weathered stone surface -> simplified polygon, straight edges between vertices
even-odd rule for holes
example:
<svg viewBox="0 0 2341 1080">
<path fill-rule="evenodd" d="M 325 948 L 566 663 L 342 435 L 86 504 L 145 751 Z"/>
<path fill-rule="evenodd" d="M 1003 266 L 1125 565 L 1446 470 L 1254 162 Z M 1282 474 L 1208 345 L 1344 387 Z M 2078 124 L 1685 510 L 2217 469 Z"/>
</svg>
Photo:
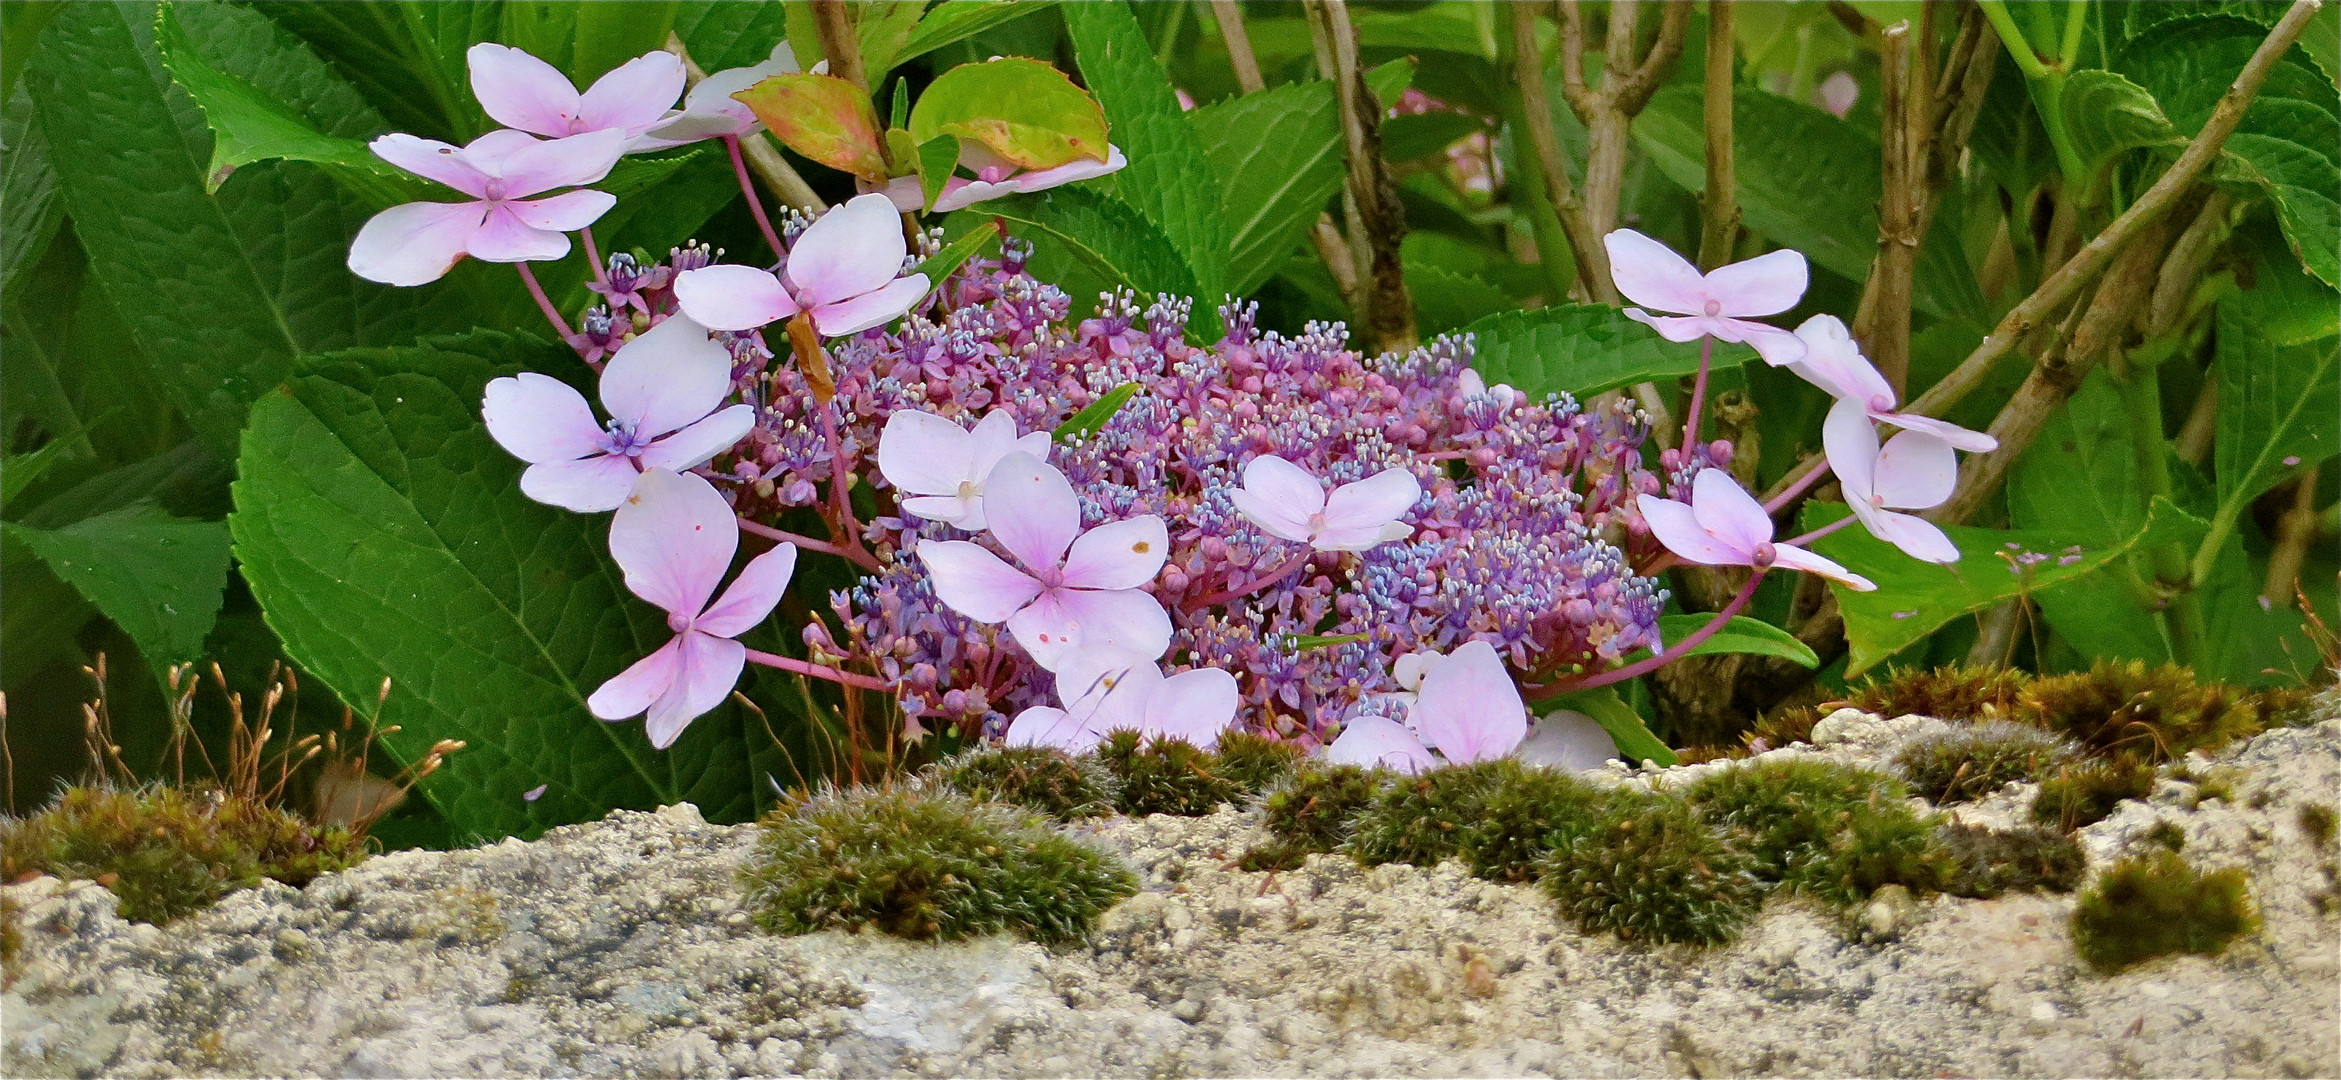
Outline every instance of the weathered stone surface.
<svg viewBox="0 0 2341 1080">
<path fill-rule="evenodd" d="M 1146 891 L 1109 912 L 1087 946 L 1054 951 L 1003 937 L 944 947 L 833 933 L 781 939 L 758 932 L 742 913 L 731 870 L 750 845 L 750 829 L 709 826 L 687 807 L 610 819 L 465 852 L 392 854 L 301 889 L 256 889 L 165 930 L 122 923 L 104 889 L 43 879 L 8 888 L 24 905 L 25 951 L 2 1000 L 5 1075 L 689 1076 L 1659 1075 L 2334 1076 L 2341 976 L 2333 852 L 2317 850 L 2296 822 L 2304 801 L 2332 805 L 2341 787 L 2341 721 L 2263 735 L 2215 764 L 2235 770 L 2232 802 L 2177 781 L 2084 833 L 2099 866 L 2162 820 L 2183 829 L 2192 861 L 2247 868 L 2266 926 L 2219 958 L 2169 957 L 2108 978 L 2079 966 L 2067 936 L 2070 897 L 2014 896 L 1994 901 L 1883 896 L 1849 922 L 1778 897 L 1739 943 L 1711 951 L 1633 946 L 1561 925 L 1541 892 L 1473 880 L 1457 866 L 1360 868 L 1337 857 L 1271 876 L 1227 868 L 1259 834 L 1246 814 L 1108 821 L 1083 829 L 1139 870 Z M 1788 750 L 1874 763 L 1936 721 L 1842 715 L 1824 725 L 1825 746 Z M 2029 793 L 2017 785 L 1961 813 L 1975 822 L 2012 823 Z M 1677 783 L 1705 767 L 1649 773 L 1617 767 L 1602 783 Z"/>
</svg>

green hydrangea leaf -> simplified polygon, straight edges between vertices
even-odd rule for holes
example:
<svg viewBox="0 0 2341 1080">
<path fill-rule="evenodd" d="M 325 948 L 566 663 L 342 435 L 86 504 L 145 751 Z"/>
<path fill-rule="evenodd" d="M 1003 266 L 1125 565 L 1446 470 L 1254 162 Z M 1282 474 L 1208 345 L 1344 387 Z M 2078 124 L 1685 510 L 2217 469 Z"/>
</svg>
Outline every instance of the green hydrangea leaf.
<svg viewBox="0 0 2341 1080">
<path fill-rule="evenodd" d="M 610 810 L 692 801 L 715 820 L 742 820 L 756 813 L 767 775 L 791 776 L 758 719 L 731 704 L 701 717 L 665 752 L 650 748 L 639 721 L 606 723 L 590 716 L 583 701 L 595 687 L 669 639 L 662 614 L 631 596 L 606 551 L 607 516 L 574 514 L 530 501 L 516 490 L 521 465 L 492 441 L 477 413 L 487 379 L 523 368 L 553 373 L 583 370 L 566 351 L 484 331 L 410 347 L 352 350 L 320 358 L 257 407 L 242 443 L 231 528 L 242 571 L 289 657 L 352 705 L 370 712 L 385 678 L 392 687 L 374 722 L 401 727 L 384 741 L 400 760 L 415 761 L 435 739 L 468 743 L 422 791 L 461 830 L 486 835 L 531 835 L 548 826 L 598 817 Z M 534 802 L 521 795 L 541 784 L 548 790 Z"/>
<path fill-rule="evenodd" d="M 1620 310 L 1602 305 L 1556 305 L 1530 311 L 1507 311 L 1483 318 L 1462 329 L 1475 338 L 1473 366 L 1490 384 L 1507 383 L 1533 396 L 1565 392 L 1584 399 L 1604 391 L 1640 382 L 1695 374 L 1698 366 L 1699 344 L 1667 342 L 1649 327 L 1629 319 Z M 1745 345 L 1717 342 L 1712 355 L 1715 368 L 1737 367 L 1756 355 Z"/>
</svg>

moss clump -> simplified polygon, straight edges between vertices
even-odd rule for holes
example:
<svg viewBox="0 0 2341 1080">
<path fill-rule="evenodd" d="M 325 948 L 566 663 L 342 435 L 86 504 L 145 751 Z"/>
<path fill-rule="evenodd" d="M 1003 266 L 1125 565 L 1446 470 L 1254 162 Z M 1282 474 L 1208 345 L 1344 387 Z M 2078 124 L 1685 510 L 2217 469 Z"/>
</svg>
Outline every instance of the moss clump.
<svg viewBox="0 0 2341 1080">
<path fill-rule="evenodd" d="M 1098 759 L 1114 779 L 1117 809 L 1133 817 L 1159 813 L 1181 816 L 1203 816 L 1212 813 L 1220 804 L 1240 802 L 1245 792 L 1241 784 L 1220 774 L 1217 755 L 1176 738 L 1147 738 L 1127 730 L 1113 732 L 1098 747 Z"/>
<path fill-rule="evenodd" d="M 0 894 L 0 985 L 14 981 L 17 974 L 16 966 L 22 947 L 22 930 L 19 924 L 20 906 L 11 895 Z"/>
<path fill-rule="evenodd" d="M 1398 863 L 1427 867 L 1461 855 L 1468 832 L 1483 821 L 1486 799 L 1509 775 L 1505 767 L 1518 768 L 1517 762 L 1494 761 L 1429 769 L 1417 775 L 1396 777 L 1357 816 L 1346 848 L 1364 866 Z"/>
<path fill-rule="evenodd" d="M 977 747 L 930 767 L 929 775 L 944 786 L 976 800 L 1015 804 L 1065 822 L 1109 814 L 1114 807 L 1109 778 L 1092 758 L 1078 758 L 1052 747 Z"/>
<path fill-rule="evenodd" d="M 0 823 L 0 874 L 9 879 L 31 872 L 100 881 L 117 895 L 122 918 L 160 924 L 208 906 L 222 896 L 269 878 L 299 887 L 320 874 L 349 868 L 367 856 L 365 841 L 341 826 L 319 827 L 298 816 L 250 798 L 215 791 L 156 786 L 133 790 L 92 787 L 67 789 L 52 807 L 28 818 Z"/>
<path fill-rule="evenodd" d="M 2025 721 L 2068 736 L 2098 753 L 2128 752 L 2155 763 L 2174 760 L 2193 750 L 2211 751 L 2264 730 L 2261 695 L 2221 685 L 2199 683 L 2189 669 L 2170 664 L 2152 668 L 2140 661 L 2124 663 L 2100 660 L 2088 672 L 2039 678 L 2023 691 L 2018 707 Z"/>
<path fill-rule="evenodd" d="M 2028 672 L 1997 666 L 1952 665 L 1925 671 L 1900 670 L 1870 681 L 1848 693 L 1847 703 L 1864 711 L 1890 718 L 1906 715 L 1918 715 L 1953 720 L 2008 718 L 2014 714 L 2023 689 L 2033 680 Z"/>
<path fill-rule="evenodd" d="M 2320 851 L 2330 851 L 2335 845 L 2338 816 L 2334 808 L 2316 803 L 2304 803 L 2299 807 L 2296 817 L 2298 826 L 2309 839 L 2312 846 Z"/>
<path fill-rule="evenodd" d="M 2249 898 L 2247 875 L 2239 867 L 2201 874 L 2172 851 L 2158 850 L 2114 864 L 2080 897 L 2071 920 L 2076 951 L 2097 971 L 2109 974 L 2162 955 L 2185 952 L 2216 957 L 2237 937 L 2254 931 L 2259 921 Z"/>
<path fill-rule="evenodd" d="M 1215 774 L 1234 783 L 1245 793 L 1259 795 L 1282 783 L 1292 776 L 1305 754 L 1297 744 L 1247 732 L 1233 731 L 1222 734 L 1215 751 L 1218 764 Z"/>
<path fill-rule="evenodd" d="M 1081 939 L 1104 909 L 1138 891 L 1136 877 L 1117 860 L 1048 828 L 1041 818 L 944 791 L 858 789 L 825 793 L 778 808 L 761 820 L 758 845 L 740 874 L 750 909 L 760 926 L 791 935 L 829 928 L 872 928 L 906 938 L 951 940 L 1010 930 L 1045 943 Z"/>
<path fill-rule="evenodd" d="M 1516 883 L 1534 878 L 1538 861 L 1549 852 L 1591 828 L 1598 816 L 1602 793 L 1568 771 L 1519 764 L 1510 758 L 1486 763 L 1493 774 L 1493 786 L 1480 797 L 1478 820 L 1463 830 L 1458 853 L 1475 875 L 1488 880 Z"/>
<path fill-rule="evenodd" d="M 2123 799 L 2142 799 L 2153 791 L 2157 781 L 2154 767 L 2133 754 L 2123 754 L 2110 758 L 2088 759 L 2060 765 L 2054 773 L 2044 779 L 2030 809 L 2035 822 L 2071 831 L 2109 817 Z"/>
<path fill-rule="evenodd" d="M 1911 741 L 1896 756 L 1895 765 L 1916 793 L 1936 803 L 1968 802 L 1988 795 L 2010 782 L 2038 778 L 2056 765 L 2074 758 L 2075 747 L 2054 735 L 2032 727 L 2001 721 L 1990 721 Z"/>
<path fill-rule="evenodd" d="M 1937 889 L 1950 866 L 1946 855 L 1933 841 L 1933 823 L 1910 810 L 1904 785 L 1884 773 L 1813 759 L 1763 760 L 1706 776 L 1686 790 L 1685 797 L 1709 823 L 1741 833 L 1762 877 L 1831 904 L 1850 907 L 1879 887 L 1893 882 L 1914 889 Z"/>
<path fill-rule="evenodd" d="M 1710 945 L 1728 942 L 1760 910 L 1765 889 L 1753 857 L 1708 826 L 1690 806 L 1673 797 L 1611 792 L 1589 827 L 1546 855 L 1540 864 L 1543 887 L 1557 899 L 1563 911 L 1585 931 L 1609 930 L 1628 940 Z"/>
<path fill-rule="evenodd" d="M 1311 766 L 1300 768 L 1284 785 L 1267 793 L 1261 803 L 1263 822 L 1272 840 L 1246 852 L 1241 861 L 1244 870 L 1297 869 L 1307 854 L 1332 852 L 1347 840 L 1359 814 L 1371 803 L 1392 774 L 1379 770 L 1367 770 L 1353 765 Z"/>
<path fill-rule="evenodd" d="M 2068 892 L 2079 885 L 2085 866 L 2085 853 L 2071 834 L 2043 828 L 1998 829 L 1964 824 L 1948 824 L 1938 827 L 1936 841 L 1949 858 L 1950 871 L 1944 878 L 1941 891 L 1964 897 L 1993 898 L 2011 891 L 2042 892 Z"/>
</svg>

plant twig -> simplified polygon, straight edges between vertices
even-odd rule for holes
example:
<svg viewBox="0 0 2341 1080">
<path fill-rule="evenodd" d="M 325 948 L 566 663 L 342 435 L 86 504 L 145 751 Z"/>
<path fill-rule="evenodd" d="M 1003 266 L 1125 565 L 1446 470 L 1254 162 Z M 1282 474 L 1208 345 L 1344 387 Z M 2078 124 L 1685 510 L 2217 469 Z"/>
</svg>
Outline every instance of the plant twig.
<svg viewBox="0 0 2341 1080">
<path fill-rule="evenodd" d="M 1245 93 L 1255 93 L 1265 89 L 1264 78 L 1244 25 L 1238 0 L 1211 0 L 1210 7 L 1227 49 L 1239 89 Z"/>
<path fill-rule="evenodd" d="M 1614 286 L 1600 231 L 1596 231 L 1566 170 L 1563 152 L 1556 134 L 1541 54 L 1536 45 L 1536 7 L 1529 3 L 1511 4 L 1515 65 L 1528 140 L 1543 176 L 1547 198 L 1558 218 L 1575 263 L 1577 279 L 1588 297 L 1600 303 L 1617 305 L 1621 299 Z"/>
<path fill-rule="evenodd" d="M 1261 92 L 1267 87 L 1244 24 L 1241 9 L 1236 0 L 1211 0 L 1211 9 L 1228 51 L 1239 89 L 1246 94 Z M 1357 282 L 1355 261 L 1330 214 L 1321 212 L 1308 237 L 1345 299 L 1354 298 Z"/>
<path fill-rule="evenodd" d="M 1878 246 L 1853 327 L 1853 335 L 1864 344 L 1866 354 L 1899 395 L 1906 389 L 1912 296 L 1918 250 L 1923 237 L 1919 222 L 1926 186 L 1928 151 L 1932 133 L 1922 127 L 1932 108 L 1925 95 L 1931 87 L 1919 57 L 1927 45 L 1912 42 L 1912 28 L 1906 20 L 1886 27 L 1880 36 L 1882 187 L 1878 208 Z"/>
<path fill-rule="evenodd" d="M 1691 5 L 1690 0 L 1667 0 L 1656 39 L 1637 64 L 1633 52 L 1639 13 L 1638 0 L 1612 0 L 1605 44 L 1605 68 L 1599 89 L 1586 85 L 1582 63 L 1583 29 L 1578 0 L 1559 0 L 1562 19 L 1564 96 L 1588 132 L 1588 160 L 1584 176 L 1584 205 L 1593 231 L 1604 234 L 1616 223 L 1633 117 L 1642 109 L 1679 56 L 1687 35 Z"/>
<path fill-rule="evenodd" d="M 2320 465 L 2312 464 L 2303 471 L 2294 486 L 2294 500 L 2279 521 L 2275 546 L 2270 555 L 2266 585 L 2260 596 L 2265 601 L 2282 604 L 2298 594 L 2297 580 L 2307 553 L 2317 534 L 2316 489 Z"/>
<path fill-rule="evenodd" d="M 810 0 L 809 6 L 814 17 L 817 35 L 825 59 L 829 64 L 829 74 L 844 79 L 867 93 L 869 86 L 862 62 L 860 41 L 853 12 L 846 0 Z"/>
<path fill-rule="evenodd" d="M 1704 73 L 1705 183 L 1701 198 L 1702 233 L 1698 259 L 1701 270 L 1709 272 L 1731 261 L 1740 228 L 1740 212 L 1736 202 L 1733 69 L 1735 46 L 1733 22 L 1735 0 L 1708 0 L 1709 21 Z"/>
<path fill-rule="evenodd" d="M 1958 523 L 1973 514 L 1999 485 L 2009 469 L 2045 425 L 2050 415 L 2076 391 L 2084 377 L 2114 345 L 2144 302 L 2145 282 L 2150 280 L 2162 254 L 2159 241 L 2164 230 L 2158 224 L 2142 233 L 2142 242 L 2129 247 L 2102 280 L 2090 304 L 2076 313 L 2070 333 L 2060 335 L 2064 344 L 2048 352 L 1990 426 L 1990 434 L 2000 442 L 1995 450 L 1969 457 L 1950 498 L 1924 515 L 1940 523 Z"/>
<path fill-rule="evenodd" d="M 2179 459 L 2199 467 L 2211 448 L 2216 425 L 2217 399 L 2217 380 L 2211 379 L 2205 381 L 2176 439 L 2174 449 Z"/>
<path fill-rule="evenodd" d="M 1359 66 L 1356 35 L 1343 0 L 1306 0 L 1313 21 L 1321 28 L 1320 66 L 1330 66 L 1342 118 L 1348 165 L 1347 190 L 1357 209 L 1355 234 L 1351 239 L 1351 251 L 1362 259 L 1357 290 L 1365 302 L 1358 319 L 1374 351 L 1409 350 L 1418 340 L 1414 306 L 1404 279 L 1399 247 L 1406 230 L 1404 212 L 1380 149 L 1379 120 L 1381 109 Z"/>
<path fill-rule="evenodd" d="M 2197 282 L 2226 236 L 2231 198 L 2225 192 L 2214 190 L 2173 245 L 2163 262 L 2146 309 L 2145 324 L 2147 338 L 2161 337 L 2177 329 L 2187 312 L 2195 294 Z"/>
<path fill-rule="evenodd" d="M 827 204 L 810 187 L 781 154 L 767 133 L 760 130 L 741 139 L 741 152 L 749 169 L 769 192 L 785 205 L 802 211 L 817 213 L 827 208 Z M 688 86 L 695 87 L 707 74 L 691 57 L 678 35 L 670 33 L 664 48 L 683 62 Z"/>
<path fill-rule="evenodd" d="M 1982 383 L 1992 368 L 2023 337 L 2073 299 L 2129 242 L 2167 213 L 2216 158 L 2273 68 L 2304 32 L 2320 0 L 2295 0 L 2225 93 L 2198 134 L 2165 173 L 2123 213 L 2007 313 L 1977 348 L 1951 373 L 1911 404 L 1908 412 L 1937 417 Z"/>
</svg>

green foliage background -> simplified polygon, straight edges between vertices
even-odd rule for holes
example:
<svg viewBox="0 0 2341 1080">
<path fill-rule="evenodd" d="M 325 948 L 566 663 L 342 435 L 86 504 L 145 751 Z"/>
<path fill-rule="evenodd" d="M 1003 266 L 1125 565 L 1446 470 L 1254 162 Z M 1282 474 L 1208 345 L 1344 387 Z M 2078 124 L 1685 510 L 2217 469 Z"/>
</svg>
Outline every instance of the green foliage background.
<svg viewBox="0 0 2341 1080">
<path fill-rule="evenodd" d="M 514 462 L 488 442 L 475 413 L 484 380 L 516 369 L 565 370 L 511 272 L 470 262 L 433 287 L 399 290 L 357 281 L 342 266 L 350 236 L 376 209 L 428 193 L 370 159 L 362 143 L 391 129 L 462 142 L 491 126 L 468 94 L 462 53 L 478 40 L 515 43 L 586 80 L 675 34 L 707 71 L 757 62 L 783 37 L 818 55 L 800 3 L 357 0 L 345 3 L 7 3 L 0 12 L 0 567 L 0 664 L 20 811 L 78 769 L 82 663 L 107 653 L 118 735 L 134 763 L 151 764 L 162 743 L 162 674 L 174 664 L 213 658 L 248 689 L 283 655 L 309 680 L 297 713 L 320 726 L 347 704 L 396 732 L 387 745 L 403 758 L 444 737 L 470 743 L 424 789 L 430 806 L 378 829 L 397 843 L 533 832 L 616 808 L 692 799 L 712 818 L 740 820 L 770 805 L 776 787 L 856 765 L 836 742 L 858 705 L 767 673 L 667 753 L 585 715 L 581 695 L 655 642 L 656 619 L 627 598 L 598 541 L 601 522 L 520 499 Z M 1819 548 L 1892 587 L 1842 597 L 1850 649 L 1820 673 L 1824 688 L 1876 666 L 1965 656 L 1977 611 L 2021 595 L 2039 612 L 2019 663 L 2056 672 L 2105 656 L 2180 661 L 2236 682 L 2293 682 L 2316 673 L 2299 611 L 2261 599 L 2274 524 L 2304 470 L 2321 469 L 2309 500 L 2326 524 L 2301 579 L 2331 622 L 2341 256 L 2341 17 L 2328 8 L 2270 80 L 2213 174 L 2238 210 L 2184 327 L 2123 379 L 2096 372 L 2017 462 L 2002 497 L 1955 534 L 1970 558 L 1950 569 L 1916 565 L 1850 529 Z M 1340 218 L 1344 153 L 1338 111 L 1297 4 L 1246 5 L 1267 90 L 1244 95 L 1205 5 L 883 0 L 858 7 L 871 84 L 913 93 L 950 66 L 999 54 L 1041 57 L 1076 75 L 1101 103 L 1131 166 L 1106 180 L 993 202 L 944 220 L 954 238 L 1000 219 L 1041 246 L 1034 267 L 1079 299 L 1117 286 L 1198 296 L 1194 333 L 1211 340 L 1222 294 L 1256 297 L 1271 329 L 1352 315 L 1306 238 L 1321 212 Z M 1425 334 L 1471 329 L 1488 381 L 1583 395 L 1690 372 L 1697 356 L 1567 295 L 1573 275 L 1519 134 L 1523 116 L 1504 6 L 1450 1 L 1352 5 L 1370 85 L 1388 103 L 1411 88 L 1446 106 L 1387 118 L 1381 136 L 1408 222 L 1404 272 Z M 2134 199 L 2193 135 L 2284 4 L 2083 2 L 2014 9 L 2037 41 L 2080 27 L 2049 126 L 2036 88 L 2003 61 L 1961 176 L 1944 195 L 1918 260 L 1911 393 L 1947 373 L 2038 277 L 2037 218 L 2058 190 L 2089 190 L 2099 222 Z M 1917 14 L 1916 3 L 1741 5 L 1733 106 L 1744 253 L 1795 246 L 1814 262 L 1814 287 L 1784 325 L 1823 310 L 1849 317 L 1878 242 L 1877 26 Z M 700 146 L 629 159 L 607 182 L 622 203 L 598 228 L 608 249 L 659 253 L 694 236 L 749 253 L 760 247 L 720 150 Z M 1703 169 L 1702 7 L 1681 61 L 1635 123 L 1621 217 L 1684 251 L 1696 248 Z M 1760 484 L 1818 445 L 1820 392 L 1732 347 L 1718 350 L 1718 390 L 1747 392 Z M 757 647 L 786 650 L 843 574 L 811 569 Z M 1791 590 L 1766 587 L 1745 647 L 1807 662 L 1784 643 Z M 1982 428 L 2024 375 L 2017 355 L 1949 418 Z M 1564 152 L 1577 168 L 1587 141 L 1563 99 L 1549 25 L 1542 55 Z M 2216 440 L 2191 460 L 2176 441 L 2200 392 L 2216 386 Z M 1811 105 L 1813 87 L 1840 70 L 1863 88 L 1844 119 Z M 539 268 L 558 303 L 583 307 L 584 267 L 577 258 Z M 1631 734 L 1648 695 L 1631 686 L 1603 704 Z M 2009 545 L 2079 559 L 2012 573 Z M 845 177 L 796 161 L 827 198 L 851 193 Z M 1448 161 L 1457 146 L 1496 176 L 1477 186 Z"/>
</svg>

